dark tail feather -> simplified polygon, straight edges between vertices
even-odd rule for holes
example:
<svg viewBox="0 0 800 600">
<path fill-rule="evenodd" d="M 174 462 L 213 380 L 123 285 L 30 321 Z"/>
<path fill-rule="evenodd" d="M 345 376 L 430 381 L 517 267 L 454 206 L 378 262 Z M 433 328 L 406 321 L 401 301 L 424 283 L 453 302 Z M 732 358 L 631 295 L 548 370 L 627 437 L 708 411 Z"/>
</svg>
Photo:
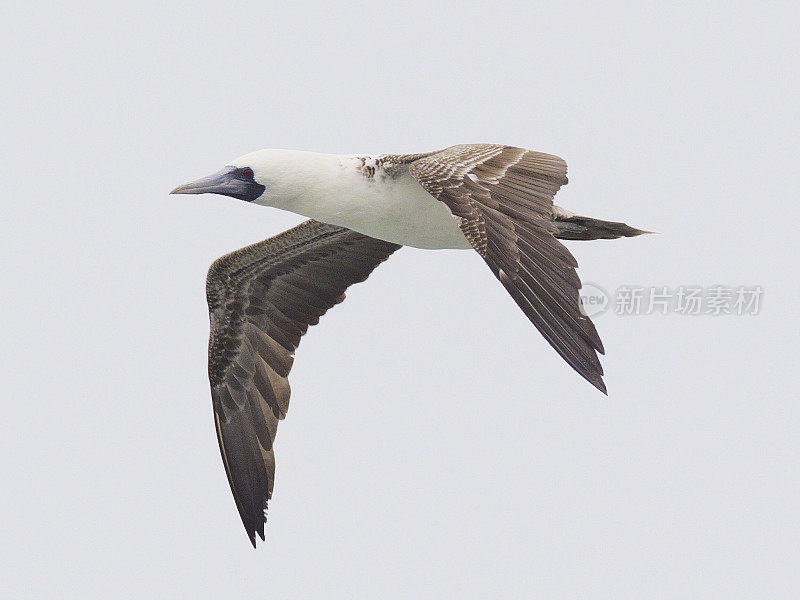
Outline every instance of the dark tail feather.
<svg viewBox="0 0 800 600">
<path fill-rule="evenodd" d="M 632 237 L 651 232 L 631 227 L 624 223 L 607 221 L 575 215 L 570 216 L 557 216 L 555 222 L 559 232 L 554 235 L 558 239 L 579 240 L 612 239 L 623 237 Z"/>
</svg>

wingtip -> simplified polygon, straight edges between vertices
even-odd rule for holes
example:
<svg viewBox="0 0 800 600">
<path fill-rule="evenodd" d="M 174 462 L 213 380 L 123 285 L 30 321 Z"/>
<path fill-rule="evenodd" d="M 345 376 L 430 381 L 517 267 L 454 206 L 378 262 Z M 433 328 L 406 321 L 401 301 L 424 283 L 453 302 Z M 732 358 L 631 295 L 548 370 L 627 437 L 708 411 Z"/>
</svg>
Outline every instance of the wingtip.
<svg viewBox="0 0 800 600">
<path fill-rule="evenodd" d="M 252 526 L 245 526 L 248 537 L 253 547 L 253 548 L 257 548 L 256 534 L 262 540 L 260 541 L 265 541 L 265 532 L 264 534 L 265 526 L 264 521 L 258 523 L 253 523 Z"/>
<path fill-rule="evenodd" d="M 596 378 L 598 379 L 592 379 L 588 381 L 597 389 L 606 396 L 608 396 L 608 392 L 605 384 L 601 377 Z"/>
</svg>

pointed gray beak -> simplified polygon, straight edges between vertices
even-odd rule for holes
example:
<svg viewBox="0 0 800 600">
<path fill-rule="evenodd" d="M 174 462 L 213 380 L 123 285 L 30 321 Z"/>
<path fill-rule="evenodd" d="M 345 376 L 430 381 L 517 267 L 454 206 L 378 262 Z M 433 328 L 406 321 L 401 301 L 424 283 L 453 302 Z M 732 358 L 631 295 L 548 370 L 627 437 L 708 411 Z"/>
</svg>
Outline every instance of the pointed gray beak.
<svg viewBox="0 0 800 600">
<path fill-rule="evenodd" d="M 229 166 L 212 175 L 179 186 L 173 189 L 169 194 L 191 194 L 214 193 L 224 195 L 251 202 L 260 196 L 265 190 L 264 186 L 255 182 L 252 178 L 247 178 L 242 175 L 243 170 L 235 167 Z"/>
</svg>

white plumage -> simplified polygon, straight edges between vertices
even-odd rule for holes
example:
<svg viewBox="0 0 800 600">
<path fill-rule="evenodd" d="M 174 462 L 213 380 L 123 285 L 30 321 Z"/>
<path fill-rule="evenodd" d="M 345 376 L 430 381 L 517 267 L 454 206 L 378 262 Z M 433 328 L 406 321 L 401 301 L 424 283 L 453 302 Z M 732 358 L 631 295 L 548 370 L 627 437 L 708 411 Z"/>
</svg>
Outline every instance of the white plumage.
<svg viewBox="0 0 800 600">
<path fill-rule="evenodd" d="M 255 180 L 267 189 L 253 203 L 279 208 L 323 222 L 344 227 L 380 239 L 403 245 L 427 249 L 472 249 L 447 206 L 430 195 L 406 169 L 388 170 L 382 166 L 383 157 L 326 154 L 283 150 L 262 150 L 238 158 L 230 165 L 253 168 Z"/>
</svg>

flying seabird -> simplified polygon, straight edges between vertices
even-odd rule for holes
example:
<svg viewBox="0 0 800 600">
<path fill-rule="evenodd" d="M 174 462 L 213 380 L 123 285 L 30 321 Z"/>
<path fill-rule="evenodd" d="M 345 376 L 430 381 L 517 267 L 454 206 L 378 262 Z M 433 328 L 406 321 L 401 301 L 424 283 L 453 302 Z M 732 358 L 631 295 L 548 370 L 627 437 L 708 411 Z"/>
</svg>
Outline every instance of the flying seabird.
<svg viewBox="0 0 800 600">
<path fill-rule="evenodd" d="M 403 245 L 429 249 L 476 249 L 531 322 L 567 363 L 600 391 L 606 393 L 599 356 L 605 351 L 592 321 L 580 310 L 578 263 L 558 239 L 589 240 L 637 236 L 647 232 L 619 223 L 579 216 L 552 204 L 555 193 L 567 182 L 565 161 L 556 156 L 505 145 L 467 144 L 428 153 L 378 156 L 325 154 L 282 150 L 263 150 L 240 157 L 215 174 L 175 188 L 173 194 L 216 193 L 293 212 L 311 219 L 283 233 L 216 259 L 208 272 L 206 290 L 210 315 L 209 374 L 217 438 L 228 479 L 240 515 L 253 547 L 256 533 L 264 540 L 265 511 L 273 490 L 275 466 L 273 448 L 278 421 L 286 416 L 290 393 L 288 377 L 301 336 L 330 308 L 343 300 L 348 286 L 365 280 L 377 266 Z"/>
</svg>

